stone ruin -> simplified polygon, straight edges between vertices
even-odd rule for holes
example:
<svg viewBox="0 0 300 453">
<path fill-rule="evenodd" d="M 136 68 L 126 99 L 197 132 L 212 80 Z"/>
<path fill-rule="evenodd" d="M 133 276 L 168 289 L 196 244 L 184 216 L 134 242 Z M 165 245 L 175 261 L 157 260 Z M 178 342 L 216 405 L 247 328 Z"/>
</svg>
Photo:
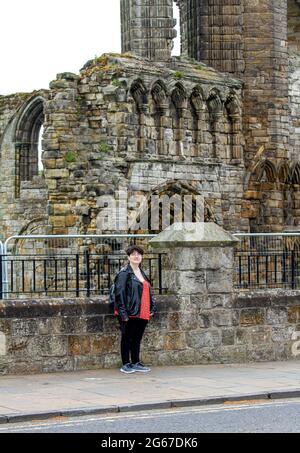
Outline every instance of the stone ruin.
<svg viewBox="0 0 300 453">
<path fill-rule="evenodd" d="M 49 89 L 0 97 L 0 231 L 2 239 L 15 234 L 46 233 L 60 234 L 83 233 L 102 233 L 96 220 L 104 208 L 98 199 L 125 189 L 128 196 L 140 196 L 184 194 L 202 198 L 204 208 L 199 218 L 193 211 L 193 220 L 214 221 L 229 231 L 281 231 L 299 228 L 300 214 L 300 0 L 253 1 L 245 0 L 176 0 L 180 9 L 181 57 L 172 57 L 172 44 L 176 34 L 172 0 L 121 0 L 122 54 L 105 54 L 86 63 L 79 74 L 61 73 L 50 84 Z M 42 171 L 39 164 L 39 139 L 42 130 Z M 137 228 L 135 232 L 151 232 L 150 225 Z"/>
</svg>

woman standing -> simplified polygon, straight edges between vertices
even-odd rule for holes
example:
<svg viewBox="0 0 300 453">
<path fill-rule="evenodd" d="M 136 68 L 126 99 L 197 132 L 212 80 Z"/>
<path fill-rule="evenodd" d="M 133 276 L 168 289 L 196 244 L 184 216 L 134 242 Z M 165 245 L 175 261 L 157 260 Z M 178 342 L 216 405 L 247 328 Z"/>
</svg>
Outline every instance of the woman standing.
<svg viewBox="0 0 300 453">
<path fill-rule="evenodd" d="M 126 250 L 129 262 L 119 273 L 116 278 L 115 285 L 115 315 L 118 317 L 122 334 L 121 343 L 121 353 L 123 365 L 120 371 L 127 374 L 137 372 L 143 372 L 145 373 L 151 371 L 140 360 L 140 345 L 147 325 L 151 317 L 157 309 L 150 282 L 148 278 L 141 267 L 142 260 L 144 252 L 141 247 L 133 245 Z"/>
</svg>

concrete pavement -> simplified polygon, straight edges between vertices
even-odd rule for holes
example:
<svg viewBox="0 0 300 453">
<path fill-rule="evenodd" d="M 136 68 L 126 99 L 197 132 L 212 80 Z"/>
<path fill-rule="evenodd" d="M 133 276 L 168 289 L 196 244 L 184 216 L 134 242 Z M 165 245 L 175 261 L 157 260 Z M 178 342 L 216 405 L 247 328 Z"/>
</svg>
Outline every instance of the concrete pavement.
<svg viewBox="0 0 300 453">
<path fill-rule="evenodd" d="M 268 399 L 300 397 L 300 361 L 266 363 L 206 365 L 197 366 L 154 367 L 149 374 L 137 373 L 125 375 L 116 370 L 98 370 L 69 373 L 22 376 L 0 376 L 0 424 L 29 420 L 38 420 L 52 418 L 125 411 L 141 410 L 210 404 L 220 404 L 227 401 Z"/>
</svg>

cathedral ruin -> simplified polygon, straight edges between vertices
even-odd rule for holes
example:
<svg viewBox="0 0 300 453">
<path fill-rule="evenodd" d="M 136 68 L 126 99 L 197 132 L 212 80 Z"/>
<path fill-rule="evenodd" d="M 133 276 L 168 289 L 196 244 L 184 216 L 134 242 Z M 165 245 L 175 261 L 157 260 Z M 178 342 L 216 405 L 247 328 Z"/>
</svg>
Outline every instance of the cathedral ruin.
<svg viewBox="0 0 300 453">
<path fill-rule="evenodd" d="M 172 56 L 173 41 L 176 35 L 172 0 L 121 0 L 122 54 L 105 54 L 86 63 L 79 74 L 61 73 L 49 84 L 49 89 L 0 97 L 0 231 L 3 239 L 14 234 L 47 233 L 59 234 L 100 233 L 97 221 L 102 208 L 99 198 L 125 189 L 129 196 L 172 195 L 176 194 L 202 197 L 204 209 L 200 214 L 193 213 L 195 221 L 213 221 L 232 232 L 279 232 L 300 229 L 300 0 L 251 1 L 247 0 L 176 0 L 180 10 L 181 57 Z M 42 129 L 42 155 L 39 159 L 39 139 Z M 150 225 L 135 232 L 152 231 Z"/>
</svg>

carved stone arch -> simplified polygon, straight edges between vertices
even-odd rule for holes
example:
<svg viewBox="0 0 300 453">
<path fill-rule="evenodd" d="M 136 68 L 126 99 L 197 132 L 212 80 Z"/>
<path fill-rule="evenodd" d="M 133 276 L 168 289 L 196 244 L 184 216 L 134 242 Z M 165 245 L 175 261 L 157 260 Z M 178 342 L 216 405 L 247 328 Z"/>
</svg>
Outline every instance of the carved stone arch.
<svg viewBox="0 0 300 453">
<path fill-rule="evenodd" d="M 184 119 L 186 115 L 187 107 L 187 92 L 181 82 L 177 82 L 174 87 L 171 93 L 171 102 L 170 109 L 173 122 L 174 135 L 176 148 L 176 155 L 185 156 L 191 151 L 185 147 L 185 143 L 186 139 L 185 136 Z"/>
<path fill-rule="evenodd" d="M 225 108 L 227 111 L 229 116 L 231 117 L 236 116 L 240 117 L 241 115 L 241 106 L 238 98 L 235 93 L 230 93 L 226 100 L 224 104 Z"/>
<path fill-rule="evenodd" d="M 20 185 L 22 181 L 28 181 L 32 180 L 34 176 L 38 175 L 39 156 L 38 152 L 40 131 L 44 121 L 44 108 L 45 98 L 40 95 L 35 95 L 29 99 L 19 113 L 14 134 L 14 140 L 16 152 L 16 194 L 18 194 L 20 189 Z"/>
<path fill-rule="evenodd" d="M 189 100 L 190 108 L 193 119 L 193 136 L 194 156 L 199 156 L 201 153 L 201 145 L 203 142 L 203 135 L 204 123 L 206 119 L 207 105 L 205 101 L 205 97 L 202 89 L 199 84 L 193 87 L 189 96 Z"/>
<path fill-rule="evenodd" d="M 297 162 L 292 164 L 290 172 L 290 179 L 292 184 L 300 185 L 300 163 Z"/>
<path fill-rule="evenodd" d="M 37 235 L 41 235 L 50 234 L 48 219 L 48 216 L 40 216 L 29 221 L 21 228 L 17 234 L 17 236 L 23 236 L 36 234 Z M 28 248 L 26 251 L 25 243 L 25 239 L 20 239 L 13 242 L 13 246 L 10 252 L 14 255 L 20 255 L 28 253 Z"/>
<path fill-rule="evenodd" d="M 290 167 L 287 161 L 283 161 L 285 162 L 280 163 L 277 170 L 278 178 L 279 182 L 286 184 L 288 184 L 290 181 L 290 175 L 291 177 L 290 171 Z"/>
<path fill-rule="evenodd" d="M 264 177 L 266 177 L 267 182 L 269 182 L 273 183 L 277 181 L 277 171 L 275 166 L 271 161 L 267 160 L 263 160 L 263 161 L 258 163 L 255 167 L 253 171 L 253 173 L 255 181 L 259 182 L 263 182 Z"/>
<path fill-rule="evenodd" d="M 226 121 L 225 131 L 228 136 L 228 158 L 232 161 L 236 161 L 240 162 L 242 155 L 242 140 L 241 136 L 242 132 L 242 108 L 239 99 L 235 93 L 231 92 L 225 100 L 224 105 L 225 115 L 227 122 Z"/>
<path fill-rule="evenodd" d="M 176 83 L 172 91 L 171 95 L 171 99 L 177 111 L 181 113 L 184 108 L 186 108 L 187 94 L 187 92 L 182 83 L 178 82 L 179 83 Z"/>
<path fill-rule="evenodd" d="M 219 90 L 214 87 L 209 93 L 206 101 L 208 110 L 209 125 L 209 129 L 212 137 L 212 150 L 211 157 L 216 158 L 224 158 L 224 147 L 220 144 L 219 140 L 220 135 L 223 131 L 224 126 L 221 120 L 223 119 L 223 104 Z"/>
<path fill-rule="evenodd" d="M 139 125 L 137 133 L 137 151 L 140 153 L 145 150 L 145 122 L 144 115 L 148 114 L 149 110 L 148 101 L 148 92 L 143 80 L 139 78 L 133 81 L 130 87 L 130 93 L 135 103 L 137 111 L 138 117 L 138 121 Z"/>
<path fill-rule="evenodd" d="M 195 112 L 198 117 L 201 111 L 202 112 L 205 106 L 204 95 L 203 91 L 199 85 L 196 85 L 192 90 L 190 97 L 190 103 L 194 112 Z"/>
<path fill-rule="evenodd" d="M 156 143 L 157 154 L 165 154 L 166 150 L 165 135 L 165 130 L 163 121 L 163 117 L 165 116 L 168 111 L 169 107 L 169 100 L 168 91 L 166 86 L 164 82 L 160 79 L 155 80 L 151 86 L 150 90 L 152 101 L 152 106 L 151 108 L 156 128 L 157 134 L 157 145 Z"/>
<path fill-rule="evenodd" d="M 168 92 L 165 84 L 161 79 L 157 80 L 152 84 L 150 92 L 153 99 L 158 109 L 159 108 L 160 109 L 168 106 Z"/>
<path fill-rule="evenodd" d="M 222 115 L 223 111 L 223 104 L 222 102 L 220 93 L 218 89 L 214 88 L 215 89 L 212 89 L 208 95 L 207 100 L 208 109 L 212 118 Z"/>
<path fill-rule="evenodd" d="M 286 160 L 280 163 L 279 163 L 277 171 L 279 183 L 282 183 L 280 188 L 282 193 L 282 209 L 284 226 L 289 227 L 293 225 L 294 221 L 294 192 L 291 186 L 291 169 L 288 161 Z"/>
<path fill-rule="evenodd" d="M 136 105 L 139 112 L 144 112 L 145 108 L 148 104 L 148 95 L 147 97 L 148 92 L 146 87 L 142 79 L 141 80 L 140 78 L 133 81 L 130 87 L 130 93 L 135 102 Z"/>
<path fill-rule="evenodd" d="M 181 204 L 181 210 L 182 218 L 175 220 L 182 222 L 186 220 L 184 214 L 188 213 L 188 217 L 191 217 L 189 221 L 196 222 L 217 222 L 217 218 L 214 209 L 209 201 L 205 200 L 203 196 L 193 184 L 188 182 L 183 182 L 175 180 L 170 180 L 157 186 L 146 196 L 147 200 L 138 218 L 148 218 L 148 230 L 133 230 L 136 231 L 156 234 L 163 229 L 164 217 L 161 204 L 157 204 L 158 201 L 164 200 L 164 196 L 171 201 L 178 200 Z M 170 205 L 170 224 L 174 224 L 174 206 Z M 155 223 L 155 229 L 152 228 Z"/>
</svg>

